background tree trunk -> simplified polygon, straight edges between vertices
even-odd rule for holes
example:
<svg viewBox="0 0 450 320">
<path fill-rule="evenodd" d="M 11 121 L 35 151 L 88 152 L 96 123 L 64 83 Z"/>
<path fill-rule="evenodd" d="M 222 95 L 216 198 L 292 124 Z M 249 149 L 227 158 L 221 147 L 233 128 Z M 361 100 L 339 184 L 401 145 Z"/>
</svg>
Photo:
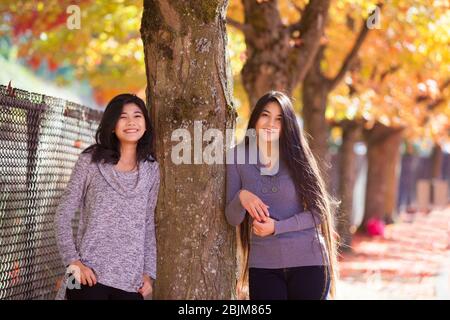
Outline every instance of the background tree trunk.
<svg viewBox="0 0 450 320">
<path fill-rule="evenodd" d="M 311 68 L 307 74 L 303 82 L 303 92 L 302 96 L 303 106 L 302 112 L 304 123 L 304 128 L 310 137 L 308 137 L 311 149 L 318 162 L 320 168 L 326 181 L 329 162 L 328 143 L 329 129 L 329 125 L 326 120 L 325 113 L 329 94 L 331 90 L 329 80 L 323 76 L 320 66 L 325 47 L 321 47 L 317 55 Z"/>
<path fill-rule="evenodd" d="M 388 200 L 388 193 L 392 191 L 389 187 L 389 179 L 388 175 L 392 175 L 392 170 L 389 170 L 391 163 L 398 161 L 398 154 L 402 136 L 403 128 L 393 128 L 387 127 L 377 122 L 372 129 L 365 131 L 367 143 L 367 149 L 368 167 L 366 193 L 365 210 L 363 221 L 360 227 L 360 231 L 365 231 L 367 221 L 371 218 L 377 218 L 386 221 L 387 212 L 386 211 L 386 204 Z"/>
<path fill-rule="evenodd" d="M 402 140 L 402 132 L 395 132 L 390 138 L 389 148 L 385 151 L 389 153 L 386 170 L 386 181 L 387 189 L 386 193 L 385 214 L 385 222 L 389 224 L 394 223 L 395 217 L 397 213 L 397 206 L 399 187 L 399 181 L 401 165 L 401 158 L 400 147 Z"/>
<path fill-rule="evenodd" d="M 303 80 L 320 46 L 320 39 L 323 34 L 330 4 L 330 0 L 314 0 L 309 2 L 304 9 L 300 20 L 296 23 L 288 26 L 283 24 L 281 19 L 277 0 L 258 1 L 254 0 L 243 0 L 245 19 L 243 26 L 232 23 L 244 32 L 247 49 L 247 59 L 242 71 L 242 81 L 249 98 L 251 109 L 256 103 L 257 99 L 270 90 L 280 90 L 290 95 L 296 84 Z"/>
<path fill-rule="evenodd" d="M 443 154 L 441 146 L 439 144 L 435 144 L 432 151 L 431 160 L 432 164 L 431 173 L 431 178 L 434 179 L 442 179 L 442 172 L 443 158 Z"/>
<path fill-rule="evenodd" d="M 226 50 L 227 39 L 225 25 L 226 0 L 202 1 L 189 1 L 145 0 L 141 31 L 144 47 L 148 86 L 147 95 L 156 137 L 156 152 L 161 170 L 161 186 L 156 215 L 158 250 L 158 275 L 154 297 L 158 299 L 229 299 L 234 297 L 236 281 L 236 253 L 235 230 L 226 223 L 224 215 L 225 197 L 225 165 L 189 164 L 175 165 L 171 159 L 172 147 L 179 142 L 171 142 L 172 131 L 181 128 L 189 130 L 193 139 L 194 120 L 202 121 L 203 133 L 209 128 L 217 128 L 225 135 L 225 128 L 232 128 L 235 120 L 235 111 L 232 106 L 232 84 Z M 202 142 L 202 151 L 208 142 Z"/>
<path fill-rule="evenodd" d="M 351 219 L 353 211 L 353 190 L 355 185 L 356 175 L 356 170 L 355 166 L 356 162 L 356 157 L 354 151 L 354 146 L 360 134 L 360 126 L 355 121 L 347 121 L 341 125 L 343 130 L 342 144 L 339 150 L 339 198 L 341 202 L 338 213 L 338 232 L 341 238 L 341 251 L 350 251 L 352 240 Z"/>
<path fill-rule="evenodd" d="M 321 66 L 325 51 L 327 47 L 325 44 L 320 46 L 309 69 L 303 81 L 303 90 L 302 95 L 303 107 L 302 111 L 306 130 L 312 138 L 310 144 L 312 150 L 314 154 L 319 160 L 320 167 L 326 180 L 327 179 L 329 166 L 328 144 L 329 126 L 326 120 L 325 113 L 329 94 L 335 89 L 344 78 L 348 71 L 358 67 L 358 53 L 367 37 L 369 32 L 367 25 L 367 21 L 363 21 L 361 28 L 355 40 L 351 49 L 343 60 L 339 70 L 335 76 L 331 78 L 324 75 Z"/>
</svg>

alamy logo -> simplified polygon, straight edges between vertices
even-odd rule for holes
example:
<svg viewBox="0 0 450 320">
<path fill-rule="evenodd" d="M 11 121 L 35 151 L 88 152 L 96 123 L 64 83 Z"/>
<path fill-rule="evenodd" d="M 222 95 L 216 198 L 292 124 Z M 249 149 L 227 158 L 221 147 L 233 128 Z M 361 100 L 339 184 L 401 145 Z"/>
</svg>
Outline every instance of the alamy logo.
<svg viewBox="0 0 450 320">
<path fill-rule="evenodd" d="M 67 289 L 71 290 L 72 289 L 81 289 L 80 268 L 74 265 L 71 265 L 67 268 L 66 273 L 66 285 Z"/>
<path fill-rule="evenodd" d="M 67 7 L 66 12 L 66 13 L 70 15 L 68 16 L 66 24 L 68 29 L 70 30 L 79 29 L 81 28 L 81 11 L 79 6 L 77 5 L 71 5 Z"/>
<path fill-rule="evenodd" d="M 173 163 L 177 165 L 186 164 L 253 164 L 258 164 L 258 158 L 261 165 L 261 174 L 266 175 L 278 172 L 279 146 L 278 139 L 274 139 L 270 141 L 270 153 L 268 149 L 267 133 L 257 134 L 255 129 L 248 129 L 245 135 L 247 142 L 236 145 L 234 134 L 234 129 L 226 129 L 225 139 L 221 130 L 213 128 L 209 128 L 203 134 L 203 128 L 202 121 L 194 121 L 193 138 L 192 138 L 191 131 L 185 128 L 180 128 L 173 131 L 171 137 L 171 142 L 179 142 L 171 148 L 171 159 Z M 234 153 L 229 152 L 233 146 L 236 146 L 236 158 Z M 261 155 L 267 155 L 265 158 Z M 206 145 L 203 149 L 204 143 Z"/>
<path fill-rule="evenodd" d="M 381 11 L 380 7 L 376 6 L 374 10 L 372 11 L 368 17 L 366 24 L 367 28 L 370 29 L 381 29 Z"/>
</svg>

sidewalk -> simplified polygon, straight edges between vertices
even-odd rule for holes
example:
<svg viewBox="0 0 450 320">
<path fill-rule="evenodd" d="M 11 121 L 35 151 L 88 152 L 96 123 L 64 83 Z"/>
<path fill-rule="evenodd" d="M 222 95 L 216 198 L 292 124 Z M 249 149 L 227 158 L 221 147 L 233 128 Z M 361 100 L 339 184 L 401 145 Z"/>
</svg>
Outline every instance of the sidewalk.
<svg viewBox="0 0 450 320">
<path fill-rule="evenodd" d="M 337 289 L 337 299 L 450 299 L 450 206 L 445 209 L 432 211 L 428 214 L 418 213 L 414 215 L 402 215 L 397 223 L 387 226 L 384 237 L 355 236 L 353 243 L 354 252 L 342 256 L 340 263 L 340 279 Z"/>
</svg>

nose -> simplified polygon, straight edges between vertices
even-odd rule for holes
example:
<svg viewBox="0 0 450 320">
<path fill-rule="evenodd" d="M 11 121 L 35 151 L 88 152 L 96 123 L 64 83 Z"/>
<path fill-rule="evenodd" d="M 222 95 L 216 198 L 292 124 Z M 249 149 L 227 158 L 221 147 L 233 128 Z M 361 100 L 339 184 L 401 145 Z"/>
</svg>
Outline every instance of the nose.
<svg viewBox="0 0 450 320">
<path fill-rule="evenodd" d="M 271 117 L 269 121 L 270 128 L 271 127 L 275 127 L 276 121 L 275 117 Z"/>
<path fill-rule="evenodd" d="M 127 127 L 136 127 L 136 125 L 133 119 L 129 119 L 127 122 L 126 128 Z"/>
</svg>

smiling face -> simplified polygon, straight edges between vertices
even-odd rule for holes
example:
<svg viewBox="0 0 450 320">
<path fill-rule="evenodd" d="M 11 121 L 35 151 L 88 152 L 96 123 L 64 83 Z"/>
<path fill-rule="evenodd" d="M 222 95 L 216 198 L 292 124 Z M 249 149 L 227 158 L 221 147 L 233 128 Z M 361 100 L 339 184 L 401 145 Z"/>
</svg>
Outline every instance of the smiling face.
<svg viewBox="0 0 450 320">
<path fill-rule="evenodd" d="M 115 126 L 114 131 L 120 143 L 137 143 L 144 134 L 146 130 L 146 125 L 144 116 L 140 108 L 136 104 L 132 103 L 129 103 L 124 105 L 120 116 Z"/>
<path fill-rule="evenodd" d="M 282 114 L 281 107 L 275 102 L 269 102 L 263 109 L 255 125 L 255 127 L 258 138 L 268 142 L 275 141 L 279 139 L 282 126 Z"/>
</svg>

